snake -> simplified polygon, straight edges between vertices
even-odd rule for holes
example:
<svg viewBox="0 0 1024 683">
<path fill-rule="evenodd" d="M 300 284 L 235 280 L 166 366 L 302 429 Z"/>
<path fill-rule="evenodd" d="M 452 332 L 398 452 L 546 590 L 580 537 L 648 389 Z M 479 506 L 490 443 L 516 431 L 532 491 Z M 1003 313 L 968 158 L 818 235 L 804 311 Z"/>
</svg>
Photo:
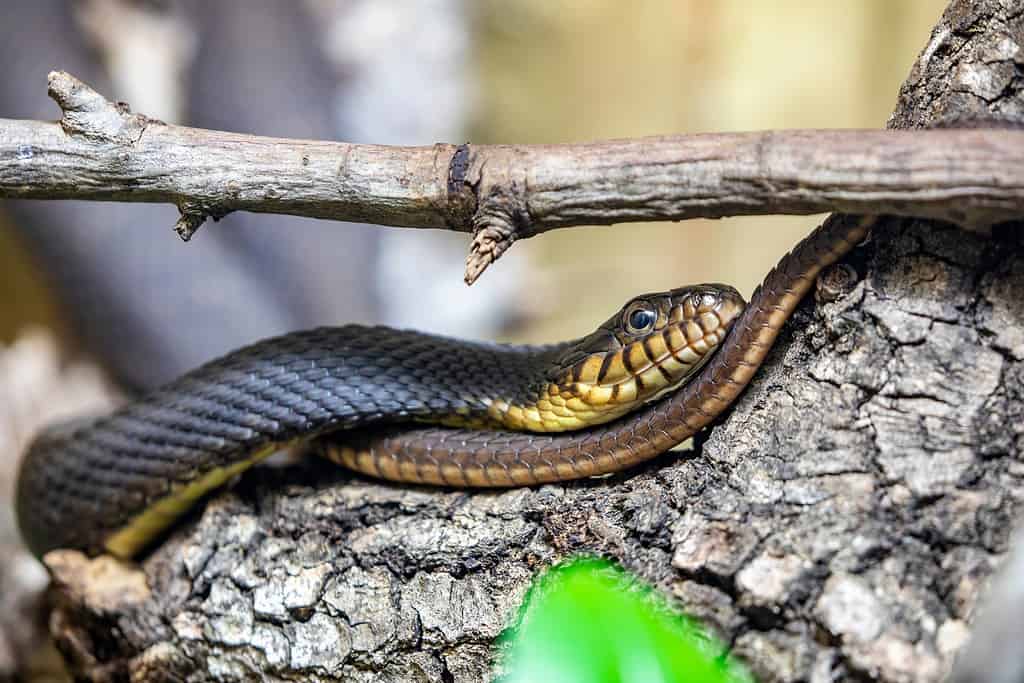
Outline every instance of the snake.
<svg viewBox="0 0 1024 683">
<path fill-rule="evenodd" d="M 474 342 L 410 331 L 353 325 L 296 332 L 259 342 L 204 365 L 106 416 L 45 429 L 27 448 L 16 483 L 16 512 L 23 539 L 37 557 L 56 548 L 133 558 L 151 546 L 204 496 L 284 447 L 301 443 L 334 462 L 368 476 L 396 482 L 460 488 L 495 488 L 537 485 L 611 474 L 650 460 L 707 427 L 735 401 L 765 359 L 780 330 L 823 269 L 838 261 L 868 235 L 876 217 L 834 214 L 779 260 L 746 304 L 734 287 L 706 283 L 635 297 L 588 336 L 543 347 Z"/>
</svg>

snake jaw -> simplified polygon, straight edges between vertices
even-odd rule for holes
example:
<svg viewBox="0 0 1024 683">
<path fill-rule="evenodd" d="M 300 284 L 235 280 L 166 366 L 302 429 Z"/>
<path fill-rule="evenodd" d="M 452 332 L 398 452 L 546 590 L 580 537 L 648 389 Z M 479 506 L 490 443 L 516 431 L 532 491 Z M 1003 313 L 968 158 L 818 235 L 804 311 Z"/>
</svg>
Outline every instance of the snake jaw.
<svg viewBox="0 0 1024 683">
<path fill-rule="evenodd" d="M 746 305 L 736 289 L 725 285 L 713 284 L 693 286 L 635 298 L 596 330 L 563 350 L 546 374 L 547 381 L 534 400 L 521 402 L 495 401 L 488 405 L 488 416 L 498 425 L 507 429 L 541 432 L 557 432 L 584 428 L 614 420 L 679 388 L 695 375 L 722 342 L 731 326 Z M 639 308 L 644 311 L 642 318 L 650 329 L 642 333 L 636 331 L 630 317 Z"/>
</svg>

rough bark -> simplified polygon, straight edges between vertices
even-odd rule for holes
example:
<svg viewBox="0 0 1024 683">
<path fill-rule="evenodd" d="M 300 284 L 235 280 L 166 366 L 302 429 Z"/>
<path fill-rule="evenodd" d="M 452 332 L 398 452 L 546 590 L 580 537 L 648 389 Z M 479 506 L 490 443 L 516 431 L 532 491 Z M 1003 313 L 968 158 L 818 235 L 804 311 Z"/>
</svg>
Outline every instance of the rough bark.
<svg viewBox="0 0 1024 683">
<path fill-rule="evenodd" d="M 48 92 L 64 112 L 59 123 L 0 119 L 0 198 L 81 199 L 174 203 L 182 212 L 175 229 L 187 241 L 205 221 L 238 210 L 266 212 L 409 227 L 443 228 L 474 233 L 465 279 L 471 283 L 517 239 L 568 226 L 772 213 L 809 214 L 832 210 L 940 218 L 970 227 L 1016 216 L 1024 197 L 1024 132 L 1007 130 L 853 131 L 788 131 L 661 137 L 574 145 L 397 147 L 278 139 L 167 125 L 109 101 L 67 73 L 52 72 Z"/>
<path fill-rule="evenodd" d="M 932 681 L 944 678 L 969 634 L 975 603 L 1005 553 L 1024 490 L 1024 224 L 998 225 L 990 237 L 923 220 L 892 218 L 819 284 L 818 297 L 806 302 L 737 406 L 689 453 L 666 454 L 642 469 L 606 479 L 495 493 L 438 491 L 370 482 L 319 462 L 253 472 L 194 516 L 138 567 L 62 552 L 47 557 L 55 579 L 53 633 L 79 675 L 102 679 L 242 680 L 246 679 L 482 681 L 490 675 L 492 641 L 509 621 L 535 570 L 577 552 L 602 552 L 679 598 L 682 608 L 707 620 L 764 681 L 841 680 Z M 1022 111 L 1024 10 L 1019 2 L 965 0 L 951 4 L 903 89 L 892 125 L 923 125 L 939 114 Z"/>
</svg>

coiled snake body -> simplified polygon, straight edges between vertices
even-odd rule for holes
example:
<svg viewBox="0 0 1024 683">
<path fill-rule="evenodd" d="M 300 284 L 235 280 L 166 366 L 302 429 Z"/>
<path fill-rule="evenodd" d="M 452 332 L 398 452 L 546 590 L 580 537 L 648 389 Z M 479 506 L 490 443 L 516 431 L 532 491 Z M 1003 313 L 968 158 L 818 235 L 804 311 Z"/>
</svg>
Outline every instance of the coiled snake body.
<svg viewBox="0 0 1024 683">
<path fill-rule="evenodd" d="M 138 402 L 81 427 L 47 431 L 32 444 L 22 464 L 17 487 L 17 513 L 24 540 L 38 556 L 55 547 L 134 556 L 204 494 L 291 441 L 311 438 L 324 456 L 360 472 L 395 481 L 464 487 L 520 486 L 592 476 L 622 470 L 664 452 L 707 425 L 737 397 L 765 357 L 781 327 L 820 272 L 865 238 L 873 219 L 836 215 L 807 237 L 770 272 L 745 309 L 739 293 L 726 285 L 699 285 L 636 298 L 586 338 L 545 347 L 519 347 L 465 342 L 411 332 L 351 326 L 296 333 L 255 344 L 200 368 Z"/>
</svg>

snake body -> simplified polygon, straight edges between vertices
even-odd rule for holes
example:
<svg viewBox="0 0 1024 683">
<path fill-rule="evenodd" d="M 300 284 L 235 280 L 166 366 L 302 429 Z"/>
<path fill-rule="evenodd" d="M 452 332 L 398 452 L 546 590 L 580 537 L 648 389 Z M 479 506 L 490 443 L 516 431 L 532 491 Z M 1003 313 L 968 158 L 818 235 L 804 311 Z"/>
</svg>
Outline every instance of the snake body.
<svg viewBox="0 0 1024 683">
<path fill-rule="evenodd" d="M 755 291 L 743 313 L 737 318 L 723 343 L 701 372 L 665 399 L 642 408 L 624 418 L 583 431 L 558 434 L 539 434 L 453 429 L 424 428 L 408 430 L 387 429 L 370 433 L 355 432 L 342 441 L 324 440 L 320 445 L 327 457 L 343 465 L 369 475 L 394 481 L 463 487 L 525 486 L 618 472 L 655 457 L 697 433 L 715 419 L 739 396 L 768 354 L 781 328 L 823 269 L 838 261 L 868 235 L 877 217 L 835 214 L 784 255 Z"/>
<path fill-rule="evenodd" d="M 872 218 L 830 217 L 777 264 L 746 306 L 732 287 L 705 284 L 637 298 L 587 338 L 541 348 L 465 342 L 412 332 L 352 326 L 295 333 L 259 343 L 204 366 L 114 414 L 77 427 L 44 431 L 25 455 L 17 486 L 17 513 L 24 540 L 38 556 L 55 547 L 133 556 L 206 493 L 289 442 L 312 438 L 324 455 L 359 472 L 395 481 L 466 487 L 520 486 L 616 472 L 660 454 L 709 424 L 739 395 L 765 357 L 781 327 L 823 268 L 835 262 L 869 232 Z"/>
<path fill-rule="evenodd" d="M 28 450 L 19 479 L 17 502 L 22 535 L 36 553 L 63 546 L 130 556 L 183 513 L 200 496 L 287 443 L 353 427 L 415 422 L 468 426 L 476 430 L 503 429 L 557 432 L 610 421 L 684 382 L 710 357 L 745 304 L 737 291 L 725 285 L 700 285 L 636 297 L 587 337 L 548 346 L 518 346 L 472 342 L 383 327 L 346 326 L 297 332 L 259 342 L 201 367 L 111 415 L 74 427 L 44 432 Z"/>
</svg>

